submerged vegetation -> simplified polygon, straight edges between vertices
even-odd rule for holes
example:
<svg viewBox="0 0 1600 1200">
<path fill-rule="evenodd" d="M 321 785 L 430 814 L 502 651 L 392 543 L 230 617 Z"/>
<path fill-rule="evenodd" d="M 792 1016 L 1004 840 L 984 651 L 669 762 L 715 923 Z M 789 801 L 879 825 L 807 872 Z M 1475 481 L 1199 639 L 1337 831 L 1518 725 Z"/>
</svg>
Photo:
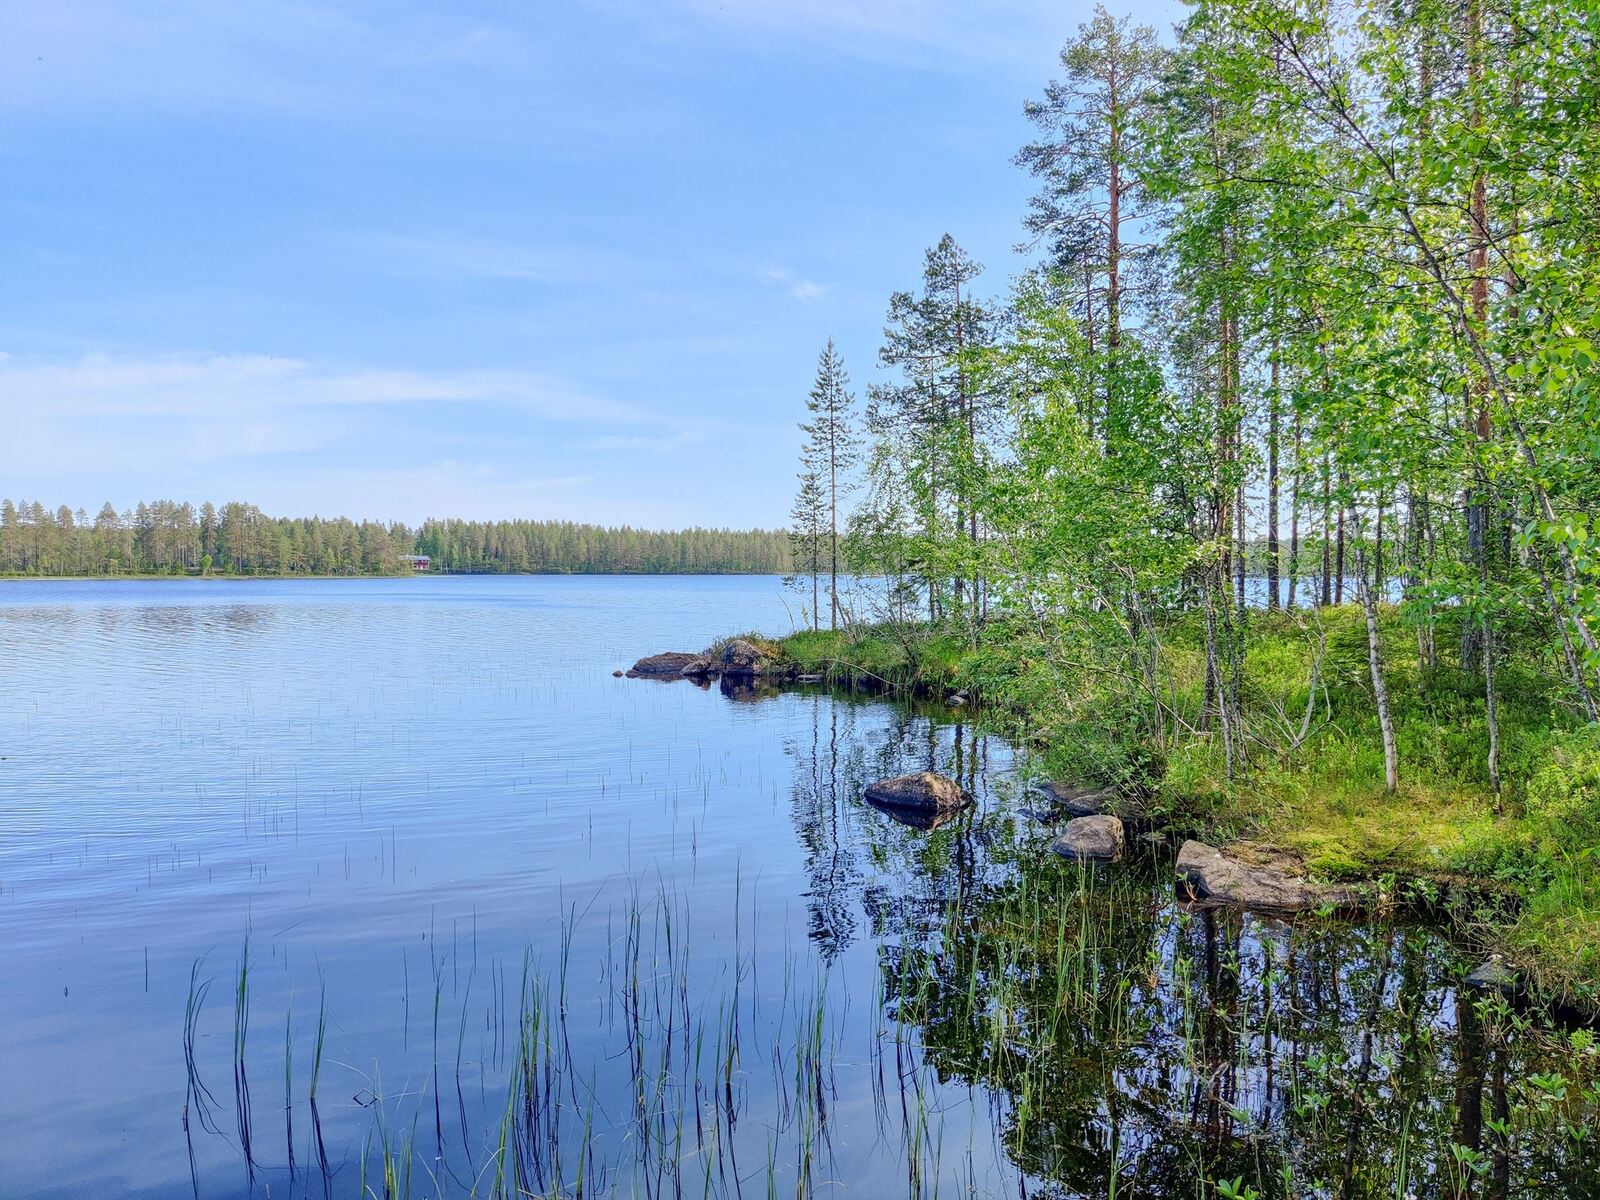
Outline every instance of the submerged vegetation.
<svg viewBox="0 0 1600 1200">
<path fill-rule="evenodd" d="M 879 358 L 883 373 L 849 421 L 871 444 L 843 533 L 816 517 L 837 500 L 814 470 L 832 438 L 809 421 L 795 536 L 814 591 L 838 543 L 851 570 L 886 582 L 854 607 L 819 594 L 808 629 L 783 646 L 809 672 L 972 695 L 1068 780 L 1114 784 L 1173 823 L 1267 843 L 1325 876 L 1484 895 L 1501 944 L 1553 994 L 1599 1001 L 1600 709 L 1600 427 L 1594 335 L 1600 303 L 1596 53 L 1600 15 L 1562 3 L 1197 0 L 1168 46 L 1152 30 L 1099 9 L 1061 54 L 1062 75 L 1025 109 L 1038 134 L 1016 157 L 1038 186 L 1024 221 L 1034 259 L 1004 299 L 982 294 L 982 270 L 948 233 L 928 251 L 920 287 L 890 297 Z M 810 406 L 843 374 L 830 346 Z"/>
</svg>

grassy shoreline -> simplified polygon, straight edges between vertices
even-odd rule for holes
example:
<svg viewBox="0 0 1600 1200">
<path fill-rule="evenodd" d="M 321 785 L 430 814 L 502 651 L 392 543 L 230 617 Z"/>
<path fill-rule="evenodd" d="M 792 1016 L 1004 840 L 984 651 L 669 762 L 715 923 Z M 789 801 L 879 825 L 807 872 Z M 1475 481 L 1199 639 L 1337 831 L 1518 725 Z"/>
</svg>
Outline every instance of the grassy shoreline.
<svg viewBox="0 0 1600 1200">
<path fill-rule="evenodd" d="M 1314 613 L 1251 613 L 1251 647 L 1242 666 L 1253 738 L 1250 760 L 1231 780 L 1205 725 L 1203 629 L 1184 619 L 1163 631 L 1162 665 L 1177 730 L 1160 746 L 1122 736 L 1115 689 L 1079 685 L 1072 695 L 999 624 L 975 641 L 962 631 L 929 627 L 860 626 L 847 631 L 803 631 L 762 645 L 796 671 L 841 685 L 936 696 L 961 693 L 975 704 L 983 722 L 1029 749 L 1042 776 L 1065 782 L 1119 785 L 1152 816 L 1178 831 L 1294 857 L 1312 877 L 1371 884 L 1384 896 L 1439 908 L 1520 969 L 1535 994 L 1593 1011 L 1600 1007 L 1600 733 L 1563 704 L 1561 688 L 1535 663 L 1507 661 L 1501 678 L 1501 794 L 1491 790 L 1484 760 L 1485 708 L 1481 683 L 1449 667 L 1421 670 L 1414 639 L 1395 608 L 1382 612 L 1385 665 L 1394 704 L 1402 774 L 1399 789 L 1387 792 L 1376 716 L 1372 713 L 1361 611 L 1351 604 Z"/>
</svg>

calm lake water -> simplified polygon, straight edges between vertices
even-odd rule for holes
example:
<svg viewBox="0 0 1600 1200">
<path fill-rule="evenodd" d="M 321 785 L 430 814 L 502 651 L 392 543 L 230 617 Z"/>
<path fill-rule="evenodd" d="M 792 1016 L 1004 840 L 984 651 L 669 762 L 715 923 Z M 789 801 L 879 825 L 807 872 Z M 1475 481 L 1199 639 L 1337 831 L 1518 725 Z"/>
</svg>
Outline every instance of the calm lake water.
<svg viewBox="0 0 1600 1200">
<path fill-rule="evenodd" d="M 1088 875 L 1051 857 L 1012 750 L 940 711 L 812 690 L 765 694 L 612 677 L 643 653 L 701 646 L 734 630 L 788 631 L 796 597 L 769 578 L 462 577 L 334 581 L 13 582 L 0 585 L 0 1073 L 0 1197 L 547 1196 L 1209 1195 L 1206 1180 L 1241 1177 L 1265 1195 L 1596 1195 L 1595 1056 L 1586 1034 L 1543 1030 L 1456 987 L 1474 959 L 1442 933 L 1416 924 L 1283 923 L 1179 908 L 1161 849 Z M 929 765 L 961 778 L 978 802 L 964 817 L 931 831 L 902 826 L 859 799 L 865 781 Z"/>
</svg>

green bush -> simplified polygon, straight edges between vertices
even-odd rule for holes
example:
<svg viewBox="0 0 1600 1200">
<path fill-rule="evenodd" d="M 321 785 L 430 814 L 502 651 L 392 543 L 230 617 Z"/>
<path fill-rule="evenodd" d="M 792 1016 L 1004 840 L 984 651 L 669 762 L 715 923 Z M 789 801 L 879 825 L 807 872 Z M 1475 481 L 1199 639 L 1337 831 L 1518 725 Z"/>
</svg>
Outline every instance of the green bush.
<svg viewBox="0 0 1600 1200">
<path fill-rule="evenodd" d="M 1590 728 L 1565 739 L 1556 746 L 1546 765 L 1534 773 L 1527 783 L 1526 806 L 1529 821 L 1534 823 L 1547 851 L 1553 853 L 1578 854 L 1589 852 L 1600 846 L 1600 735 Z"/>
</svg>

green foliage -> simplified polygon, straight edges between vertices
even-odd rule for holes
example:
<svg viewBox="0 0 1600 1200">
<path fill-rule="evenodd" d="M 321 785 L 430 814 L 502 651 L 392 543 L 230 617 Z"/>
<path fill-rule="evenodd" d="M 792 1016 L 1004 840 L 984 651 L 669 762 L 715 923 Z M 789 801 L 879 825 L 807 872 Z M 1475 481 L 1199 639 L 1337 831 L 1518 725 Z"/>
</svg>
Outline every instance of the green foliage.
<svg viewBox="0 0 1600 1200">
<path fill-rule="evenodd" d="M 1196 0 L 1168 48 L 1149 30 L 1099 9 L 1062 51 L 1063 76 L 1025 109 L 1039 134 L 1017 157 L 1039 185 L 1024 223 L 1046 255 L 998 309 L 972 297 L 979 273 L 948 235 L 927 255 L 921 291 L 893 296 L 880 359 L 895 378 L 873 389 L 870 486 L 851 524 L 854 565 L 887 581 L 873 642 L 835 647 L 835 661 L 872 655 L 882 677 L 973 688 L 991 716 L 1041 746 L 1053 771 L 1138 791 L 1179 819 L 1273 842 L 1326 874 L 1352 877 L 1463 872 L 1530 899 L 1527 921 L 1550 920 L 1556 893 L 1584 908 L 1593 844 L 1592 787 L 1566 737 L 1600 712 L 1600 349 L 1600 214 L 1587 181 L 1600 176 L 1600 88 L 1592 65 L 1600 12 L 1539 0 L 1504 9 L 1481 4 Z M 927 644 L 950 631 L 966 633 L 969 651 L 954 662 L 932 659 Z M 1257 609 L 1251 574 L 1290 581 Z"/>
<path fill-rule="evenodd" d="M 474 522 L 430 519 L 415 531 L 399 523 L 354 522 L 344 518 L 272 518 L 246 503 L 194 506 L 159 500 L 120 514 L 107 502 L 91 522 L 85 512 L 7 500 L 0 507 L 0 574 L 47 576 L 98 575 L 208 575 L 217 569 L 228 575 L 377 575 L 407 573 L 413 568 L 401 556 L 428 555 L 431 570 L 466 573 L 785 573 L 790 567 L 789 547 L 783 531 L 699 529 L 663 532 L 555 521 Z"/>
</svg>

